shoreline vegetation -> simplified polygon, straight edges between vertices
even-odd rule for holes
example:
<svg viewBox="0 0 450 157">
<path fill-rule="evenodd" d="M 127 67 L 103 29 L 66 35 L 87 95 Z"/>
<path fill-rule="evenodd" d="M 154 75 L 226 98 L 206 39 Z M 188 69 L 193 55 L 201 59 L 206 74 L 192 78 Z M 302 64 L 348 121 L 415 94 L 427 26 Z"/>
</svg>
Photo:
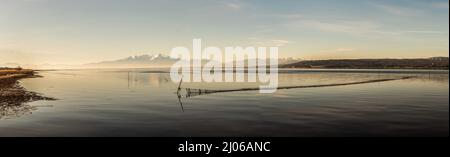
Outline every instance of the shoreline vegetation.
<svg viewBox="0 0 450 157">
<path fill-rule="evenodd" d="M 45 97 L 38 93 L 26 90 L 26 89 L 19 85 L 18 80 L 26 78 L 32 78 L 39 77 L 34 70 L 18 68 L 0 68 L 0 119 L 6 119 L 12 117 L 18 117 L 25 114 L 31 114 L 32 111 L 36 110 L 36 107 L 31 106 L 24 103 L 31 102 L 41 100 L 56 100 L 53 98 Z"/>
<path fill-rule="evenodd" d="M 311 69 L 405 69 L 428 70 L 449 70 L 449 57 L 432 57 L 430 58 L 406 59 L 341 59 L 319 60 L 306 60 L 294 63 L 288 64 L 280 65 L 280 68 L 290 68 L 294 69 L 298 68 Z"/>
<path fill-rule="evenodd" d="M 15 68 L 0 68 L 0 84 L 5 84 L 12 83 L 22 78 L 33 77 L 35 77 L 35 71 L 29 69 Z"/>
</svg>

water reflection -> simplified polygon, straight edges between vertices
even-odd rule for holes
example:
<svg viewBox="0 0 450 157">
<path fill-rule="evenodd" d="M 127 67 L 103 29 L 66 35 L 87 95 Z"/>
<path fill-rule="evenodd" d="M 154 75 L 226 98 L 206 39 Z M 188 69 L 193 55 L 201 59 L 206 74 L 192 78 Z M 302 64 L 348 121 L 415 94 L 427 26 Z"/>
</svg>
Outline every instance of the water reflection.
<svg viewBox="0 0 450 157">
<path fill-rule="evenodd" d="M 140 83 L 142 84 L 149 83 L 147 84 L 156 87 L 160 87 L 161 84 L 168 83 L 170 78 L 166 76 L 162 75 L 149 73 L 149 75 L 143 75 L 142 76 L 143 72 L 135 71 L 127 71 L 122 73 L 126 73 L 127 77 L 126 76 L 127 84 L 128 88 L 131 88 L 136 87 L 140 85 Z"/>
<path fill-rule="evenodd" d="M 217 93 L 237 92 L 246 91 L 257 91 L 260 89 L 258 88 L 248 88 L 226 89 L 217 89 L 213 90 L 207 89 L 182 88 L 182 80 L 181 80 L 178 86 L 176 94 L 177 94 L 179 102 L 183 112 L 184 112 L 183 104 L 182 103 L 181 98 L 189 98 L 202 95 L 205 95 Z M 406 76 L 394 78 L 382 78 L 378 75 L 378 79 L 367 80 L 354 82 L 344 82 L 340 83 L 324 84 L 303 85 L 289 86 L 283 86 L 276 88 L 279 90 L 289 89 L 310 88 L 330 87 L 341 86 L 354 85 L 372 83 L 383 82 L 399 80 L 404 80 L 408 79 L 417 78 L 417 76 Z"/>
<path fill-rule="evenodd" d="M 182 97 L 181 94 L 177 93 L 178 101 L 180 105 L 182 112 L 184 112 L 184 109 L 183 104 L 181 100 Z"/>
<path fill-rule="evenodd" d="M 415 76 L 408 76 L 393 78 L 381 78 L 378 75 L 378 79 L 367 80 L 354 82 L 343 82 L 339 83 L 323 84 L 301 85 L 283 86 L 277 87 L 278 90 L 285 89 L 306 88 L 312 88 L 327 87 L 342 86 L 353 85 L 371 83 L 382 82 L 400 80 L 415 78 Z M 217 89 L 213 90 L 207 89 L 183 88 L 181 88 L 182 80 L 181 80 L 179 85 L 178 87 L 177 94 L 178 96 L 185 95 L 186 98 L 202 95 L 212 94 L 217 93 L 233 92 L 248 91 L 256 91 L 261 89 L 259 88 L 248 88 L 226 89 Z"/>
<path fill-rule="evenodd" d="M 22 87 L 17 83 L 0 84 L 0 119 L 8 119 L 20 117 L 24 115 L 29 115 L 34 111 L 38 109 L 38 106 L 31 106 L 27 104 L 30 102 L 41 100 L 56 100 L 53 98 L 41 96 L 41 94 L 29 91 L 28 91 Z"/>
<path fill-rule="evenodd" d="M 178 82 L 172 82 L 168 73 L 146 70 L 95 71 L 81 70 L 77 71 L 63 71 L 41 72 L 44 78 L 22 80 L 21 85 L 29 90 L 58 98 L 57 102 L 37 101 L 15 108 L 2 109 L 5 115 L 13 118 L 16 112 L 22 117 L 0 122 L 0 135 L 11 136 L 396 136 L 419 135 L 448 136 L 448 74 L 372 73 L 345 73 L 309 72 L 283 73 L 279 75 L 279 86 L 308 86 L 322 84 L 333 84 L 410 76 L 418 76 L 410 79 L 346 86 L 338 86 L 322 88 L 279 90 L 273 94 L 261 94 L 257 91 L 244 91 L 213 94 L 200 95 L 187 97 L 182 93 L 177 95 Z M 257 83 L 186 83 L 181 84 L 183 88 L 216 90 L 220 88 L 224 90 L 259 87 Z M 54 105 L 54 107 L 41 109 L 37 106 Z M 24 116 L 33 112 L 32 116 Z"/>
</svg>

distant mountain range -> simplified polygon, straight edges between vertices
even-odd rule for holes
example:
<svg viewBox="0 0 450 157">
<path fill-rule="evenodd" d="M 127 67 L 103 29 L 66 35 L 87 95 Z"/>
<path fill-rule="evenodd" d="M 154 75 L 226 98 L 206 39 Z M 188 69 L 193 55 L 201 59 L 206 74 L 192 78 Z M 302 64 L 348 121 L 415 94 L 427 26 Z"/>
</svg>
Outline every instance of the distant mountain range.
<svg viewBox="0 0 450 157">
<path fill-rule="evenodd" d="M 104 61 L 95 63 L 91 63 L 82 65 L 82 67 L 89 68 L 135 68 L 156 67 L 168 67 L 170 66 L 177 61 L 179 60 L 175 59 L 172 59 L 168 56 L 167 56 L 160 54 L 156 54 L 154 55 L 148 55 L 132 56 L 125 58 L 117 60 L 109 61 Z"/>
<path fill-rule="evenodd" d="M 280 68 L 325 68 L 348 69 L 449 69 L 449 57 L 433 57 L 431 58 L 405 59 L 341 59 L 319 60 L 303 60 L 291 58 L 280 58 L 278 61 Z M 178 59 L 171 59 L 168 55 L 156 54 L 154 55 L 147 55 L 131 56 L 126 58 L 115 60 L 84 64 L 83 65 L 45 64 L 36 65 L 28 64 L 25 65 L 13 63 L 0 64 L 0 67 L 20 67 L 35 69 L 69 69 L 92 68 L 150 68 L 155 67 L 166 68 L 172 66 Z M 202 60 L 202 64 L 208 63 L 208 60 Z M 248 60 L 244 61 L 248 63 Z"/>
<path fill-rule="evenodd" d="M 294 63 L 288 64 L 280 65 L 281 68 L 325 68 L 348 69 L 449 69 L 449 57 L 433 57 L 431 58 L 407 59 L 342 59 L 320 60 L 306 60 Z"/>
<path fill-rule="evenodd" d="M 83 67 L 88 68 L 136 68 L 157 67 L 169 67 L 179 60 L 175 59 L 172 59 L 168 56 L 160 54 L 156 54 L 154 55 L 148 55 L 132 56 L 122 59 L 110 61 L 105 61 L 94 63 L 84 64 Z M 280 58 L 279 60 L 279 64 L 287 64 L 294 63 L 300 61 L 299 59 L 289 58 Z M 204 64 L 209 61 L 207 60 L 202 60 L 202 64 Z"/>
</svg>

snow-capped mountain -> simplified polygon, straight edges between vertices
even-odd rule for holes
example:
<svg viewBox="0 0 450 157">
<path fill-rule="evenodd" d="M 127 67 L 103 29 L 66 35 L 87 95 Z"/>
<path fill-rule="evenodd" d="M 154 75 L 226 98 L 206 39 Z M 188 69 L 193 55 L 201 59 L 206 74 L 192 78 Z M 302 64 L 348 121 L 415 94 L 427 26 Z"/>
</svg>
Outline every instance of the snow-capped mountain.
<svg viewBox="0 0 450 157">
<path fill-rule="evenodd" d="M 85 68 L 140 68 L 161 67 L 169 67 L 179 60 L 175 59 L 171 59 L 169 56 L 161 54 L 155 54 L 153 55 L 145 55 L 131 56 L 126 58 L 110 61 L 105 61 L 94 63 L 86 64 L 82 66 Z M 280 58 L 279 60 L 279 64 L 287 64 L 297 62 L 299 61 L 299 59 L 287 58 Z M 207 60 L 202 60 L 202 64 L 203 64 L 209 61 Z M 268 60 L 265 64 L 269 64 Z M 246 63 L 249 60 L 245 60 Z"/>
<path fill-rule="evenodd" d="M 160 54 L 157 54 L 153 55 L 146 55 L 132 56 L 125 58 L 117 60 L 109 61 L 104 61 L 96 63 L 85 64 L 84 66 L 86 67 L 93 68 L 138 68 L 159 67 L 168 67 L 170 66 L 177 61 L 179 60 L 175 59 L 172 59 L 168 56 Z"/>
<path fill-rule="evenodd" d="M 131 62 L 142 61 L 146 62 L 149 61 L 156 62 L 172 60 L 169 56 L 167 56 L 160 54 L 157 54 L 153 55 L 145 55 L 135 56 L 131 56 L 127 58 L 114 61 L 111 62 L 116 62 L 120 61 L 125 62 Z"/>
</svg>

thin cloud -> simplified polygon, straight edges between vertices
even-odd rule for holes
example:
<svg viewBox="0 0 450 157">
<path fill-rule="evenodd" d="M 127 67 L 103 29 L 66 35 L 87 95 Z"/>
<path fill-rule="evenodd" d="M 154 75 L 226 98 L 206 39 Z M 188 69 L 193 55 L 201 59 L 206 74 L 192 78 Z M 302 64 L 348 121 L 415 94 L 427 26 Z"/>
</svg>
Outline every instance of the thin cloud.
<svg viewBox="0 0 450 157">
<path fill-rule="evenodd" d="M 261 25 L 254 27 L 256 28 L 255 33 L 266 33 L 273 32 L 273 28 L 271 26 L 265 25 Z"/>
<path fill-rule="evenodd" d="M 304 29 L 322 31 L 320 32 L 337 33 L 341 33 L 353 35 L 378 34 L 383 35 L 394 35 L 417 34 L 448 34 L 448 31 L 434 30 L 388 30 L 383 28 L 383 24 L 374 21 L 362 20 L 345 20 L 327 19 L 319 20 L 302 18 L 288 21 L 285 25 L 287 27 L 296 30 L 300 30 Z"/>
<path fill-rule="evenodd" d="M 386 5 L 374 4 L 374 6 L 380 9 L 385 12 L 393 15 L 402 16 L 414 16 L 423 14 L 423 12 L 419 10 L 410 8 L 396 6 Z"/>
<path fill-rule="evenodd" d="M 429 34 L 447 34 L 450 32 L 446 31 L 441 31 L 425 30 L 411 30 L 407 31 L 401 31 L 404 33 L 414 33 Z"/>
<path fill-rule="evenodd" d="M 297 19 L 305 17 L 301 14 L 281 14 L 279 15 L 275 15 L 278 17 L 288 19 Z"/>
<path fill-rule="evenodd" d="M 48 0 L 21 0 L 24 2 L 48 2 Z"/>
<path fill-rule="evenodd" d="M 449 9 L 449 2 L 448 1 L 446 2 L 438 2 L 432 3 L 432 7 L 440 9 Z"/>
<path fill-rule="evenodd" d="M 391 35 L 397 35 L 414 34 L 449 34 L 449 32 L 448 31 L 444 31 L 428 30 L 409 30 L 393 31 L 385 31 L 377 30 L 373 32 L 375 33 Z"/>
<path fill-rule="evenodd" d="M 242 5 L 235 3 L 227 3 L 226 6 L 231 9 L 236 10 L 240 10 L 242 7 Z"/>
<path fill-rule="evenodd" d="M 313 20 L 297 20 L 299 21 L 295 21 L 288 23 L 288 26 L 297 29 L 313 29 L 325 32 L 343 33 L 354 34 L 363 34 L 372 32 L 378 29 L 380 26 L 379 24 L 374 22 L 369 21 L 365 21 L 337 20 L 333 20 L 335 21 L 329 20 L 325 21 Z"/>
<path fill-rule="evenodd" d="M 256 46 L 267 47 L 281 47 L 286 45 L 292 42 L 290 42 L 290 41 L 278 39 L 266 39 L 252 38 L 248 38 L 250 39 L 252 44 Z"/>
</svg>

